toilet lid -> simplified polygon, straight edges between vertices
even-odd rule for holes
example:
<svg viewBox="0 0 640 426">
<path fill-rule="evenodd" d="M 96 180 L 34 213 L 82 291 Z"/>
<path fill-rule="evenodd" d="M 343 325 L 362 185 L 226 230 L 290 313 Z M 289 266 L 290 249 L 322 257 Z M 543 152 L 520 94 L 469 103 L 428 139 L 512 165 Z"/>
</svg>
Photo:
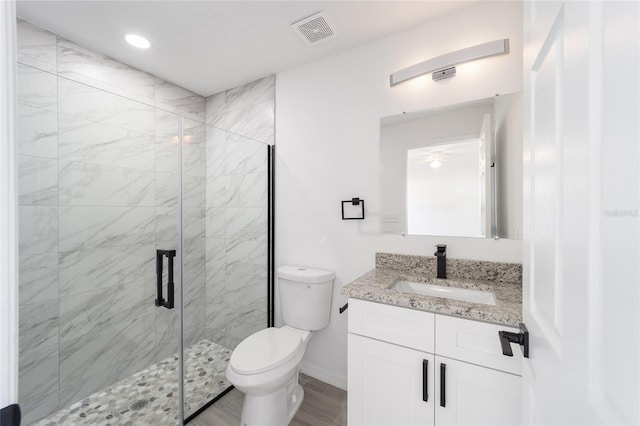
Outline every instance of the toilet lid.
<svg viewBox="0 0 640 426">
<path fill-rule="evenodd" d="M 241 342 L 232 353 L 230 360 L 230 367 L 239 374 L 257 374 L 277 367 L 285 363 L 294 357 L 302 347 L 302 339 L 300 334 L 285 328 L 274 328 L 272 327 L 256 332 Z"/>
</svg>

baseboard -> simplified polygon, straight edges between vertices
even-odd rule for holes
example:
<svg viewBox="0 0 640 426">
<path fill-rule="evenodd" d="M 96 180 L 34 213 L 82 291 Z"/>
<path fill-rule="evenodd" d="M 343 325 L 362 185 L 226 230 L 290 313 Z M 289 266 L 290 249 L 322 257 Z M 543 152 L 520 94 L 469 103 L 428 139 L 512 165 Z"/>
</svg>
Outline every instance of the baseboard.
<svg viewBox="0 0 640 426">
<path fill-rule="evenodd" d="M 324 368 L 319 366 L 306 363 L 303 362 L 301 366 L 301 372 L 307 375 L 326 383 L 339 388 L 346 391 L 347 389 L 347 381 L 346 377 L 337 374 Z"/>
</svg>

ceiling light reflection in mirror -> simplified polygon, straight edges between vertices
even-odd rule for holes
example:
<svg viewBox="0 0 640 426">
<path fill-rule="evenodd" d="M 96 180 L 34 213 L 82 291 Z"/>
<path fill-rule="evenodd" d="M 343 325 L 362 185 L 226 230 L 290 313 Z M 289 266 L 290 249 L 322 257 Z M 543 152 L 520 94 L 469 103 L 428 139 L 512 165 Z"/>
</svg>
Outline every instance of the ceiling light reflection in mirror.
<svg viewBox="0 0 640 426">
<path fill-rule="evenodd" d="M 477 196 L 480 186 L 484 185 L 482 169 L 479 167 L 482 154 L 480 140 L 476 139 L 450 142 L 446 144 L 407 149 L 406 187 L 407 195 L 407 233 L 416 235 L 459 235 L 480 237 L 484 235 L 483 212 L 481 199 Z"/>
</svg>

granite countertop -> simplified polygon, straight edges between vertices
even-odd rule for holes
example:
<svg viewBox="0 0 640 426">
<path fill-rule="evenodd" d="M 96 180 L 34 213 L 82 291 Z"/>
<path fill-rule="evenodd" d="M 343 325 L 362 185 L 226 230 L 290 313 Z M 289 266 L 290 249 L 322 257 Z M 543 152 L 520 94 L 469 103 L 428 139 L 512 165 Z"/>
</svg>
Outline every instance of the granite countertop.
<svg viewBox="0 0 640 426">
<path fill-rule="evenodd" d="M 348 297 L 453 316 L 517 327 L 522 320 L 522 300 L 521 265 L 499 263 L 458 260 L 452 275 L 448 275 L 451 279 L 435 279 L 435 272 L 431 270 L 431 259 L 412 256 L 411 267 L 407 267 L 407 256 L 403 256 L 400 262 L 389 262 L 390 256 L 401 256 L 378 253 L 376 257 L 376 268 L 343 287 L 341 293 Z M 496 306 L 414 294 L 402 293 L 390 288 L 399 280 L 422 282 L 427 281 L 432 284 L 489 291 L 495 294 Z M 464 265 L 457 276 L 453 276 L 458 265 Z M 475 269 L 479 278 L 470 278 Z M 492 263 L 497 269 L 497 273 L 492 272 Z M 391 268 L 383 266 L 396 266 Z"/>
</svg>

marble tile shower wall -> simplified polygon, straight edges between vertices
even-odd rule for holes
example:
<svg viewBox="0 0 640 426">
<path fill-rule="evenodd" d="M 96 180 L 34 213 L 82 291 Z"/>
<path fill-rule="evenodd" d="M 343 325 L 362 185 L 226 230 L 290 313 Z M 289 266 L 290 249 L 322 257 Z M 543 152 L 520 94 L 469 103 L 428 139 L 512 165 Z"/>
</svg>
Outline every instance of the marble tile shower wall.
<svg viewBox="0 0 640 426">
<path fill-rule="evenodd" d="M 205 177 L 205 99 L 184 89 L 96 53 L 21 21 L 18 25 L 19 66 L 20 320 L 20 401 L 27 424 L 158 361 L 178 350 L 178 311 L 154 308 L 155 250 L 176 248 L 177 202 L 176 191 L 178 115 L 166 111 L 184 114 L 185 153 L 184 166 L 185 212 L 185 345 L 191 345 L 205 336 Z"/>
<path fill-rule="evenodd" d="M 206 311 L 207 318 L 206 333 L 210 340 L 232 349 L 244 338 L 267 326 L 267 144 L 274 144 L 274 122 L 275 76 L 271 76 L 206 98 L 207 143 L 206 178 L 206 266 L 207 296 Z"/>
</svg>

